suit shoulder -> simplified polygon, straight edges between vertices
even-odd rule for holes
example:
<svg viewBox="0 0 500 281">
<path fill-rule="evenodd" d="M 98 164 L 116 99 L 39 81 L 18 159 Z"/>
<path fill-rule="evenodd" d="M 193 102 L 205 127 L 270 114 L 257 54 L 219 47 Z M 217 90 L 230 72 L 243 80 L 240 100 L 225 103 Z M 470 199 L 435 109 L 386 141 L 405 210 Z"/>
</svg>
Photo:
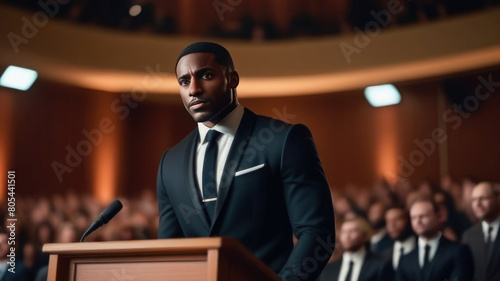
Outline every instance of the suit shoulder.
<svg viewBox="0 0 500 281">
<path fill-rule="evenodd" d="M 318 281 L 336 280 L 337 277 L 338 279 L 338 275 L 340 272 L 341 265 L 342 263 L 342 258 L 338 260 L 327 264 L 320 275 Z"/>
<path fill-rule="evenodd" d="M 381 254 L 370 252 L 368 252 L 365 259 L 365 262 L 376 265 L 382 265 L 384 264 L 386 260 Z"/>
<path fill-rule="evenodd" d="M 470 240 L 468 239 L 473 238 L 470 236 L 474 236 L 479 234 L 482 232 L 481 225 L 480 223 L 477 224 L 467 229 L 463 234 L 463 241 Z"/>
<path fill-rule="evenodd" d="M 456 242 L 448 239 L 446 237 L 442 236 L 440 240 L 439 245 L 443 245 L 441 246 L 446 247 L 454 248 L 459 246 L 459 243 Z"/>
</svg>

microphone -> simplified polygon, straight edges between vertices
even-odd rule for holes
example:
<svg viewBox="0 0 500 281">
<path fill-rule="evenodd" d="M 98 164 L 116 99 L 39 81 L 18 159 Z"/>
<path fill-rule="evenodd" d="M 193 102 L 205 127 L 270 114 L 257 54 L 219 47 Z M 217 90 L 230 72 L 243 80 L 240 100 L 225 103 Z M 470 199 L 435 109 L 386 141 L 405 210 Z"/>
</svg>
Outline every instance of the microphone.
<svg viewBox="0 0 500 281">
<path fill-rule="evenodd" d="M 83 242 L 84 238 L 104 224 L 106 224 L 121 210 L 123 206 L 121 202 L 118 200 L 114 200 L 100 215 L 91 225 L 85 232 L 82 236 L 79 242 Z"/>
</svg>

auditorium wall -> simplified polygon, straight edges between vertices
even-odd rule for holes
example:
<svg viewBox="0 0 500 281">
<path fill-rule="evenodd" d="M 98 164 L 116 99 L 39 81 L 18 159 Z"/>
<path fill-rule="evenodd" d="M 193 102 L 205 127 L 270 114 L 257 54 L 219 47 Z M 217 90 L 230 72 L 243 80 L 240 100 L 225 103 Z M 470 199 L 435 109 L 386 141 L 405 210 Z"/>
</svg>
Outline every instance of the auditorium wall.
<svg viewBox="0 0 500 281">
<path fill-rule="evenodd" d="M 0 88 L 0 149 L 2 153 L 0 164 L 4 175 L 9 170 L 16 170 L 17 196 L 39 196 L 70 191 L 93 193 L 105 203 L 118 196 L 135 196 L 145 189 L 155 190 L 158 162 L 164 150 L 173 146 L 191 131 L 195 125 L 180 103 L 180 98 L 164 95 L 132 95 L 128 93 L 106 93 L 52 83 L 41 79 L 27 93 Z M 294 123 L 304 123 L 311 129 L 325 171 L 332 188 L 341 189 L 349 185 L 368 187 L 384 176 L 393 182 L 408 180 L 416 184 L 426 178 L 438 183 L 441 175 L 449 173 L 457 180 L 469 175 L 481 179 L 500 181 L 500 121 L 497 110 L 500 106 L 500 96 L 496 88 L 490 85 L 492 94 L 481 100 L 477 98 L 478 105 L 475 109 L 474 99 L 468 98 L 469 113 L 459 112 L 444 92 L 441 81 L 428 81 L 397 85 L 403 97 L 400 105 L 378 108 L 371 107 L 365 99 L 362 91 L 293 97 L 241 99 L 242 104 L 257 113 L 279 118 Z M 478 74 L 470 80 L 481 86 Z M 482 76 L 488 79 L 488 72 Z M 492 79 L 500 80 L 496 75 Z"/>
</svg>

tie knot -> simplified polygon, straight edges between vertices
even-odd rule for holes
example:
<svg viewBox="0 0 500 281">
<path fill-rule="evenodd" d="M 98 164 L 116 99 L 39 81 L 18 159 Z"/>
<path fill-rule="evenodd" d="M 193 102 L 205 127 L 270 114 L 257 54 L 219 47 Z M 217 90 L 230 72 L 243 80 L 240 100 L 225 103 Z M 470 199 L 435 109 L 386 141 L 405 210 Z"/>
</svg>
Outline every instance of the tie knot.
<svg viewBox="0 0 500 281">
<path fill-rule="evenodd" d="M 431 247 L 429 247 L 431 246 L 427 244 L 426 246 L 425 244 L 425 250 L 428 251 L 429 251 Z"/>
<path fill-rule="evenodd" d="M 209 143 L 211 143 L 215 141 L 221 134 L 219 131 L 213 130 L 209 130 L 206 137 L 206 141 Z"/>
<path fill-rule="evenodd" d="M 490 236 L 493 230 L 493 227 L 490 226 L 488 229 L 488 233 Z"/>
</svg>

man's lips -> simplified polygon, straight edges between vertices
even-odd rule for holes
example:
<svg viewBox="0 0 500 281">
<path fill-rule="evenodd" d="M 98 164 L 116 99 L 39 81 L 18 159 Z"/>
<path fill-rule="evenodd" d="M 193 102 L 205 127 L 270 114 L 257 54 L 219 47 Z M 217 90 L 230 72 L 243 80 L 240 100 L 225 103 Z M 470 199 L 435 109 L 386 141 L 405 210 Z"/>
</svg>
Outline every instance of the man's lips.
<svg viewBox="0 0 500 281">
<path fill-rule="evenodd" d="M 209 102 L 208 100 L 203 100 L 198 99 L 191 101 L 188 105 L 190 109 L 197 109 L 202 108 L 205 104 Z"/>
</svg>

